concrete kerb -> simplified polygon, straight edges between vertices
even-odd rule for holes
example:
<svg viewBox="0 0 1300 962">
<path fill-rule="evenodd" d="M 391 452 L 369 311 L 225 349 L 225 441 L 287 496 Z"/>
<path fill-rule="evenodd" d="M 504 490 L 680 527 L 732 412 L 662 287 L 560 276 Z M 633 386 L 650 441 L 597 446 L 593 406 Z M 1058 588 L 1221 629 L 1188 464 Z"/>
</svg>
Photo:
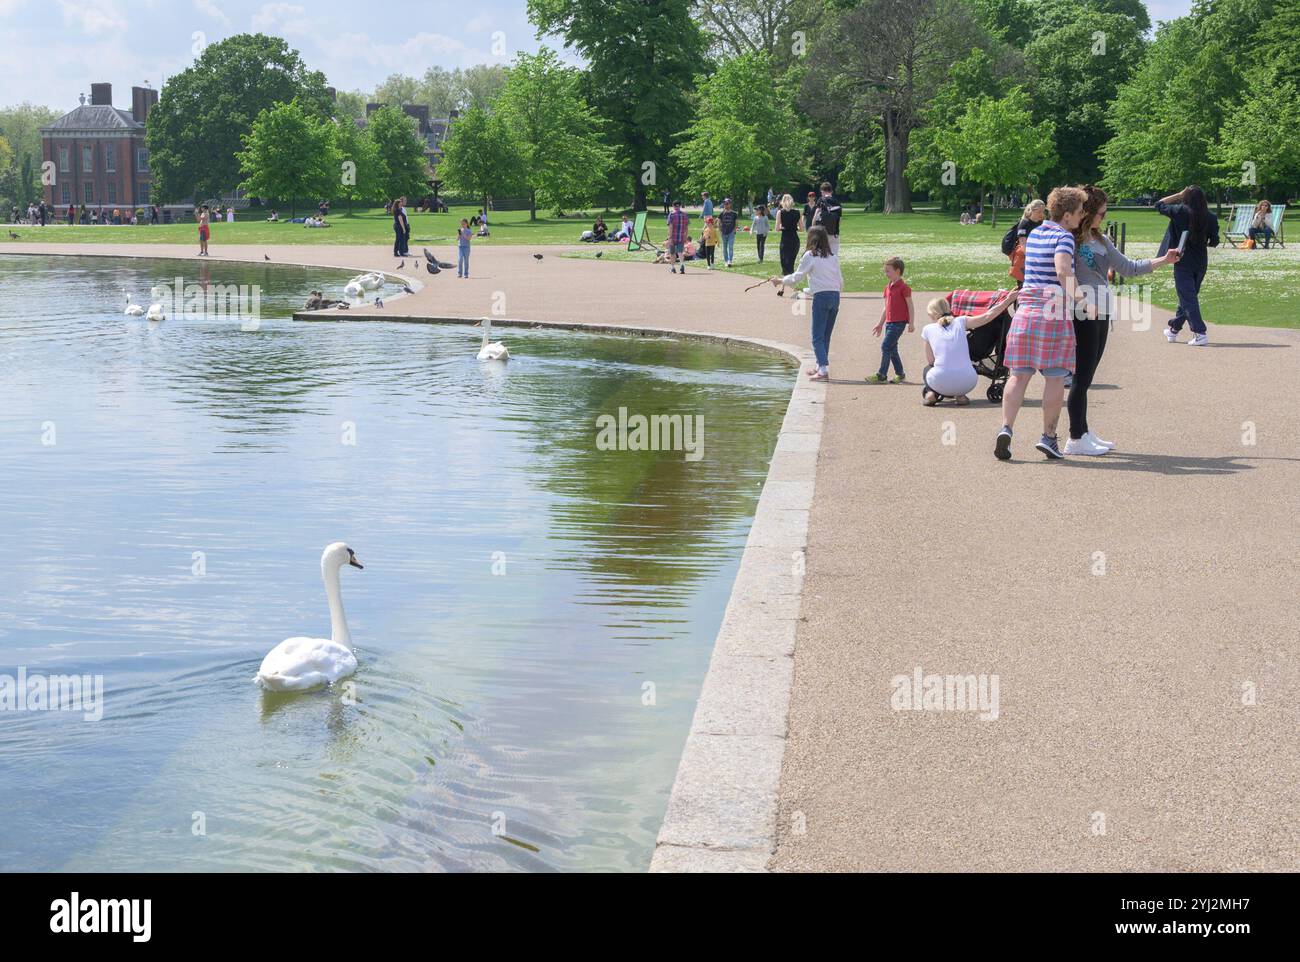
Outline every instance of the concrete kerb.
<svg viewBox="0 0 1300 962">
<path fill-rule="evenodd" d="M 796 630 L 800 609 L 808 529 L 825 409 L 825 384 L 810 382 L 803 368 L 814 360 L 808 351 L 780 342 L 713 333 L 630 326 L 492 318 L 494 327 L 549 328 L 621 335 L 685 338 L 794 357 L 800 368 L 729 601 L 694 713 L 650 866 L 650 872 L 762 872 L 775 849 L 780 775 L 788 731 L 788 709 L 793 680 Z M 363 315 L 323 310 L 294 314 L 298 320 L 471 324 L 479 318 Z"/>
</svg>

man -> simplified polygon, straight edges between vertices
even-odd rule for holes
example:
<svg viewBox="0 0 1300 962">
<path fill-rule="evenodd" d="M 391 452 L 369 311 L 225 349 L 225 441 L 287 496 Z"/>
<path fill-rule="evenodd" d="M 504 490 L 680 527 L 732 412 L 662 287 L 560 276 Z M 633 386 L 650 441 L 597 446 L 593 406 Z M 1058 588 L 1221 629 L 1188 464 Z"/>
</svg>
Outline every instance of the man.
<svg viewBox="0 0 1300 962">
<path fill-rule="evenodd" d="M 730 268 L 734 259 L 734 249 L 738 214 L 732 207 L 732 202 L 730 198 L 724 198 L 722 211 L 718 214 L 718 222 L 722 240 L 724 266 Z"/>
<path fill-rule="evenodd" d="M 677 273 L 677 263 L 681 262 L 681 274 L 685 275 L 685 248 L 688 237 L 689 216 L 682 206 L 680 201 L 674 201 L 667 219 L 669 233 L 667 243 L 668 259 L 671 266 L 671 273 Z"/>
<path fill-rule="evenodd" d="M 714 215 L 714 205 L 708 192 L 706 191 L 701 193 L 702 203 L 702 217 L 707 218 Z"/>
<path fill-rule="evenodd" d="M 828 234 L 832 253 L 838 256 L 840 224 L 842 213 L 842 207 L 833 195 L 832 188 L 829 182 L 823 182 L 820 186 L 821 195 L 816 204 L 816 213 L 812 222 L 825 228 Z"/>
</svg>

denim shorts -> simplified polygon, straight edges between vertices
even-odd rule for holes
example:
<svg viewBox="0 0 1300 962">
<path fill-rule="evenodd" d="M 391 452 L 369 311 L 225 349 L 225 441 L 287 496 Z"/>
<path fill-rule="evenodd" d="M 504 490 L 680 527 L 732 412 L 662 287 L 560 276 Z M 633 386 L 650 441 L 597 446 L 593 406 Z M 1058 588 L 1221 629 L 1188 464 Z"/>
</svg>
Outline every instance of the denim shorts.
<svg viewBox="0 0 1300 962">
<path fill-rule="evenodd" d="M 671 255 L 684 253 L 685 248 L 685 244 L 670 244 L 667 245 L 667 253 Z"/>
<path fill-rule="evenodd" d="M 1040 373 L 1045 377 L 1058 377 L 1062 378 L 1067 377 L 1071 373 L 1068 369 L 1061 367 L 1057 367 L 1045 369 L 1040 372 L 1031 367 L 1013 369 L 1013 373 L 1019 375 L 1031 376 L 1035 373 Z"/>
</svg>

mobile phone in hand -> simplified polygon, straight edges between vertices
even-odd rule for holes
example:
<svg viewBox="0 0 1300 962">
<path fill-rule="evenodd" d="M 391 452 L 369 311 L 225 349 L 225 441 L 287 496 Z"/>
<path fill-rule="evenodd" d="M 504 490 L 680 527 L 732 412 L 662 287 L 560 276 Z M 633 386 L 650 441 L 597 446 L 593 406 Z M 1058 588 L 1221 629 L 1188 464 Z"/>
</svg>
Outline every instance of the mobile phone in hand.
<svg viewBox="0 0 1300 962">
<path fill-rule="evenodd" d="M 1189 231 L 1184 230 L 1182 233 L 1177 249 L 1180 255 L 1184 253 L 1186 244 L 1189 236 Z"/>
</svg>

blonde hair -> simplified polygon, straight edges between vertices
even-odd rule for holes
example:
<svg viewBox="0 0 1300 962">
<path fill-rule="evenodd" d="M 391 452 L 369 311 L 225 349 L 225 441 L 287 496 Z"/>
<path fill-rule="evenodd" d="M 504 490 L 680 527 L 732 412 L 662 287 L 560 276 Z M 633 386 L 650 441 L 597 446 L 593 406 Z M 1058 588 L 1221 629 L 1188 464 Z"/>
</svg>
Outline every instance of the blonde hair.
<svg viewBox="0 0 1300 962">
<path fill-rule="evenodd" d="M 1023 212 L 1022 219 L 1030 219 L 1030 215 L 1037 210 L 1043 210 L 1046 214 L 1046 203 L 1041 199 L 1032 199 L 1025 207 Z"/>
<path fill-rule="evenodd" d="M 792 196 L 788 193 L 783 195 L 780 201 L 780 207 L 784 210 L 791 210 L 794 206 L 794 202 Z"/>
<path fill-rule="evenodd" d="M 929 302 L 927 310 L 932 319 L 940 323 L 942 327 L 947 328 L 952 322 L 953 318 L 951 306 L 949 302 L 946 298 L 937 298 Z"/>
<path fill-rule="evenodd" d="M 1059 187 L 1052 190 L 1047 199 L 1046 205 L 1052 220 L 1059 224 L 1063 217 L 1079 210 L 1085 204 L 1087 196 L 1082 189 L 1071 187 Z"/>
</svg>

